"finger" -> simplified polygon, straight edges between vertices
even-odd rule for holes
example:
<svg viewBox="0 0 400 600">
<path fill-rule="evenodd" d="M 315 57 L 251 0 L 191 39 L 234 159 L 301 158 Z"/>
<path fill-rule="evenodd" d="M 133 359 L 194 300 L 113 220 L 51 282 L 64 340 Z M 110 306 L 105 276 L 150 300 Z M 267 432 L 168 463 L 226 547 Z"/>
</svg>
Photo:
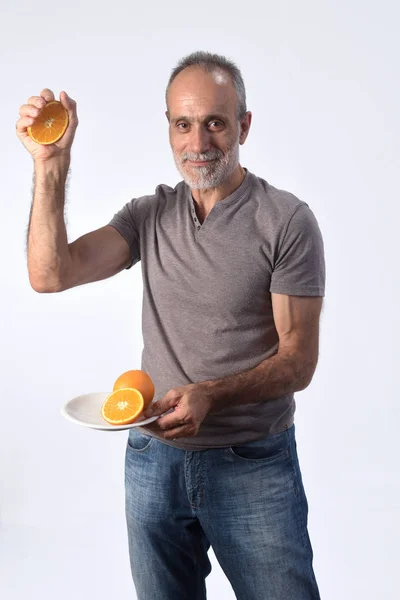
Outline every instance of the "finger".
<svg viewBox="0 0 400 600">
<path fill-rule="evenodd" d="M 145 426 L 145 428 L 155 433 L 155 434 L 163 439 L 174 439 L 178 437 L 187 437 L 191 435 L 192 429 L 187 426 L 174 427 L 168 430 L 161 429 L 157 426 L 158 420 L 154 422 Z"/>
<path fill-rule="evenodd" d="M 164 431 L 160 429 L 157 424 L 157 421 L 155 421 L 144 425 L 145 428 L 158 434 L 159 435 Z"/>
<path fill-rule="evenodd" d="M 77 110 L 77 105 L 76 101 L 69 97 L 67 93 L 63 90 L 60 94 L 60 101 L 64 107 L 68 112 L 68 114 L 70 122 L 75 123 L 79 122 L 78 121 Z"/>
<path fill-rule="evenodd" d="M 20 108 L 19 113 L 21 117 L 25 117 L 28 116 L 33 117 L 37 117 L 39 114 L 42 107 L 30 104 L 26 104 L 28 105 L 22 105 Z M 45 101 L 43 99 L 43 106 L 45 105 Z"/>
<path fill-rule="evenodd" d="M 177 399 L 174 397 L 167 398 L 165 397 L 153 403 L 144 411 L 144 415 L 146 418 L 152 416 L 161 415 L 166 412 L 177 404 Z"/>
<path fill-rule="evenodd" d="M 166 431 L 180 427 L 184 427 L 190 425 L 187 423 L 183 423 L 182 421 L 178 422 L 176 419 L 173 423 L 166 424 L 162 422 L 160 427 L 160 418 L 158 418 L 150 423 L 145 425 L 145 427 L 153 430 L 158 432 L 162 432 Z"/>
<path fill-rule="evenodd" d="M 171 440 L 183 437 L 189 437 L 193 435 L 193 429 L 187 426 L 183 426 L 181 427 L 176 427 L 167 431 L 165 431 L 161 432 L 161 436 L 165 439 L 167 440 Z"/>
<path fill-rule="evenodd" d="M 175 410 L 174 413 L 169 414 L 163 417 L 158 418 L 156 422 L 159 428 L 164 430 L 168 430 L 175 427 L 179 427 L 187 425 L 188 423 L 176 414 Z"/>
<path fill-rule="evenodd" d="M 47 99 L 41 96 L 33 96 L 28 99 L 27 104 L 30 105 L 36 106 L 39 108 L 41 108 L 46 105 Z"/>
<path fill-rule="evenodd" d="M 54 101 L 55 99 L 54 93 L 50 89 L 46 88 L 45 88 L 40 92 L 40 96 L 46 100 L 46 102 Z"/>
<path fill-rule="evenodd" d="M 18 133 L 22 133 L 26 132 L 27 128 L 33 124 L 34 123 L 34 119 L 30 117 L 23 117 L 18 120 L 16 124 L 16 129 Z"/>
</svg>

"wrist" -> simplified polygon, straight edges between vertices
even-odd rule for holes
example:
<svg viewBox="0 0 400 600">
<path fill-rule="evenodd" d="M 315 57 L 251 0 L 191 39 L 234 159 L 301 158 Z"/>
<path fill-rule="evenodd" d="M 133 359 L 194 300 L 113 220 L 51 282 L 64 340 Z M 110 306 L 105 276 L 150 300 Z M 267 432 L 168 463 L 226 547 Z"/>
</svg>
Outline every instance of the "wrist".
<svg viewBox="0 0 400 600">
<path fill-rule="evenodd" d="M 201 382 L 199 385 L 204 396 L 207 397 L 210 407 L 210 412 L 218 412 L 224 408 L 225 408 L 225 403 L 224 401 L 227 395 L 226 392 L 226 388 L 220 380 L 208 380 L 210 381 Z"/>
<path fill-rule="evenodd" d="M 44 160 L 34 160 L 34 176 L 35 182 L 41 182 L 41 185 L 49 186 L 61 186 L 64 188 L 68 176 L 70 164 L 70 159 L 68 155 L 63 155 Z"/>
<path fill-rule="evenodd" d="M 57 156 L 53 156 L 49 158 L 33 158 L 35 172 L 39 171 L 42 172 L 46 172 L 64 170 L 68 171 L 70 164 L 71 159 L 70 153 L 62 154 Z"/>
</svg>

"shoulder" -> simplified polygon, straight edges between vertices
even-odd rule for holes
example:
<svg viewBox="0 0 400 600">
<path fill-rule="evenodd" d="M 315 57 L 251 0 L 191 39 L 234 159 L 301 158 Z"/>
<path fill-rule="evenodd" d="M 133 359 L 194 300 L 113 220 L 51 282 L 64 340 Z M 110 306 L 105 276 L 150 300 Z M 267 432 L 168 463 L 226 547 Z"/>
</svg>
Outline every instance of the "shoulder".
<svg viewBox="0 0 400 600">
<path fill-rule="evenodd" d="M 144 196 L 140 196 L 131 200 L 137 210 L 146 210 L 155 207 L 159 208 L 175 202 L 177 197 L 186 193 L 186 185 L 184 181 L 180 181 L 175 187 L 162 183 L 158 184 L 153 194 L 148 194 Z"/>
<path fill-rule="evenodd" d="M 177 197 L 186 193 L 186 186 L 182 180 L 174 188 L 166 184 L 158 184 L 155 189 L 154 193 L 133 198 L 129 203 L 132 211 L 143 218 L 152 213 L 154 214 L 161 209 L 166 209 L 170 206 L 176 205 Z"/>
<path fill-rule="evenodd" d="M 293 193 L 284 189 L 277 188 L 269 183 L 263 178 L 253 175 L 253 194 L 259 199 L 261 206 L 264 206 L 270 217 L 273 216 L 284 224 L 301 206 L 309 207 L 307 203 L 299 198 Z"/>
<path fill-rule="evenodd" d="M 269 241 L 273 246 L 277 247 L 281 246 L 283 240 L 288 237 L 305 236 L 315 236 L 320 237 L 321 235 L 317 218 L 307 202 L 301 199 L 293 193 L 286 190 L 275 187 L 262 178 L 253 175 L 252 198 L 255 210 L 258 228 L 266 235 Z"/>
</svg>

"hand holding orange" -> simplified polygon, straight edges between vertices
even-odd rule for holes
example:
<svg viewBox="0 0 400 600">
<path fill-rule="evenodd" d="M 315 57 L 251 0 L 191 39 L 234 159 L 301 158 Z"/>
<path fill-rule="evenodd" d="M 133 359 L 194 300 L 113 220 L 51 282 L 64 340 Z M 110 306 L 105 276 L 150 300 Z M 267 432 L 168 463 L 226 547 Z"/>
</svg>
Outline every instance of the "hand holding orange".
<svg viewBox="0 0 400 600">
<path fill-rule="evenodd" d="M 102 416 L 108 422 L 114 425 L 121 425 L 133 423 L 144 411 L 153 399 L 155 390 L 154 385 L 150 377 L 146 372 L 139 370 L 128 370 L 118 377 L 114 384 L 113 391 L 106 399 L 102 407 Z"/>
<path fill-rule="evenodd" d="M 46 162 L 50 159 L 59 158 L 66 160 L 70 159 L 71 148 L 79 121 L 77 113 L 77 102 L 69 97 L 65 91 L 60 92 L 60 100 L 57 101 L 52 90 L 44 88 L 39 95 L 28 98 L 27 103 L 20 106 L 19 113 L 20 117 L 16 123 L 16 133 L 18 138 L 29 152 L 36 163 Z"/>
<path fill-rule="evenodd" d="M 68 126 L 69 119 L 68 116 L 68 112 L 61 102 L 54 100 L 44 105 L 41 109 L 33 124 L 27 127 L 28 133 L 32 140 L 39 144 L 46 145 L 52 144 L 58 141 L 64 134 Z"/>
</svg>

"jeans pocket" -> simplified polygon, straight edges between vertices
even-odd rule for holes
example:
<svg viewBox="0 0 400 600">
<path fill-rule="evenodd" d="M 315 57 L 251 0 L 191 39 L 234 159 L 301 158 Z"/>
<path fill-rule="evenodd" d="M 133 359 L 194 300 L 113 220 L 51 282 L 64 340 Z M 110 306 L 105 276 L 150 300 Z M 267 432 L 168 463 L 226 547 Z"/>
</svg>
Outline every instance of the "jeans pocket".
<svg viewBox="0 0 400 600">
<path fill-rule="evenodd" d="M 237 458 L 249 462 L 271 462 L 285 455 L 289 456 L 290 447 L 288 434 L 286 430 L 278 434 L 270 435 L 262 439 L 242 445 L 233 446 L 229 447 L 229 452 Z"/>
<path fill-rule="evenodd" d="M 146 435 L 142 433 L 136 428 L 132 428 L 129 432 L 127 443 L 127 450 L 137 453 L 138 452 L 143 452 L 149 448 L 152 443 L 154 438 L 152 436 Z"/>
</svg>

